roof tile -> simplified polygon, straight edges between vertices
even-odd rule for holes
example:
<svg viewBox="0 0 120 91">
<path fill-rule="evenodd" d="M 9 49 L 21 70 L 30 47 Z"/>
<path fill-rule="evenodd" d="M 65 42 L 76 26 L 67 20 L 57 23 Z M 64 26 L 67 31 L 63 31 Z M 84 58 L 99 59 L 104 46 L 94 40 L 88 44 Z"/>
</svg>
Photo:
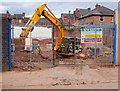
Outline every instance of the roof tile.
<svg viewBox="0 0 120 91">
<path fill-rule="evenodd" d="M 81 17 L 79 18 L 82 18 L 93 15 L 112 15 L 113 16 L 114 15 L 114 11 L 103 6 L 102 6 L 98 8 L 96 8 L 92 10 L 88 13 L 84 15 Z"/>
</svg>

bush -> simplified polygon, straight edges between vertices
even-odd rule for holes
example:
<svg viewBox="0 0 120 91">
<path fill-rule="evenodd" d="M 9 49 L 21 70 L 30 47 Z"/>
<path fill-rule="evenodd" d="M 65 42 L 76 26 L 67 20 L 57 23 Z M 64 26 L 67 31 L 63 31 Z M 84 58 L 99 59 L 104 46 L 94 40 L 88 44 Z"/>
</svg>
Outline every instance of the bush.
<svg viewBox="0 0 120 91">
<path fill-rule="evenodd" d="M 54 28 L 55 29 L 56 29 L 55 25 Z"/>
<path fill-rule="evenodd" d="M 80 27 L 79 29 L 78 27 L 78 31 L 81 31 Z"/>
<path fill-rule="evenodd" d="M 67 29 L 67 31 L 71 33 L 75 30 L 73 28 L 71 28 Z"/>
<path fill-rule="evenodd" d="M 63 26 L 63 29 L 66 30 L 66 28 L 67 27 Z"/>
</svg>

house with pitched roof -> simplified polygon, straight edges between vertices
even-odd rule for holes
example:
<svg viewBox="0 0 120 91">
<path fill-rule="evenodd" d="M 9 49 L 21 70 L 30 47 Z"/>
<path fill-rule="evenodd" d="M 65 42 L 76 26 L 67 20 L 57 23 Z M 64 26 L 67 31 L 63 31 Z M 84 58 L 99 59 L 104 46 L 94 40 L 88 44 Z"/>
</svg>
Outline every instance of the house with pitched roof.
<svg viewBox="0 0 120 91">
<path fill-rule="evenodd" d="M 73 11 L 76 17 L 78 18 L 90 12 L 91 8 L 85 9 L 76 8 L 76 9 L 77 10 Z"/>
<path fill-rule="evenodd" d="M 8 10 L 6 13 L 7 14 L 0 14 L 0 16 L 4 17 L 8 17 L 12 19 L 11 24 L 14 25 L 26 25 L 26 24 L 30 18 L 31 17 L 25 17 L 25 13 L 24 12 L 21 14 L 15 14 L 11 15 Z M 45 18 L 41 18 L 37 21 L 36 25 L 53 25 L 49 22 L 51 21 L 49 21 Z M 62 19 L 60 18 L 58 18 L 61 23 L 63 23 Z"/>
<path fill-rule="evenodd" d="M 113 24 L 114 22 L 114 11 L 106 7 L 96 4 L 94 9 L 89 11 L 88 13 L 84 14 L 78 18 L 79 19 L 75 22 L 74 23 L 73 25 L 86 24 Z"/>
<path fill-rule="evenodd" d="M 61 13 L 61 18 L 63 22 L 61 22 L 65 25 L 69 25 L 69 23 L 72 24 L 80 17 L 88 13 L 91 9 L 92 8 L 84 9 L 76 8 L 75 12 L 74 10 L 72 14 L 66 13 Z"/>
<path fill-rule="evenodd" d="M 12 19 L 11 24 L 14 25 L 23 25 L 25 16 L 25 15 L 24 11 L 22 14 L 15 14 L 11 15 L 8 10 L 6 13 L 6 17 L 8 17 Z"/>
</svg>

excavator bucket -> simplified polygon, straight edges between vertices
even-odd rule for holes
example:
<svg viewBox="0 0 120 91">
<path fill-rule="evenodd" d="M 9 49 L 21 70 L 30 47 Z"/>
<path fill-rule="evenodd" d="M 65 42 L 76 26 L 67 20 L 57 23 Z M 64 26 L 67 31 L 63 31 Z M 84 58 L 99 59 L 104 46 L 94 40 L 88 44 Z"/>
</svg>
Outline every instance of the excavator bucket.
<svg viewBox="0 0 120 91">
<path fill-rule="evenodd" d="M 21 38 L 27 38 L 27 37 L 29 33 L 27 33 L 26 28 L 22 28 L 22 33 L 20 35 Z"/>
</svg>

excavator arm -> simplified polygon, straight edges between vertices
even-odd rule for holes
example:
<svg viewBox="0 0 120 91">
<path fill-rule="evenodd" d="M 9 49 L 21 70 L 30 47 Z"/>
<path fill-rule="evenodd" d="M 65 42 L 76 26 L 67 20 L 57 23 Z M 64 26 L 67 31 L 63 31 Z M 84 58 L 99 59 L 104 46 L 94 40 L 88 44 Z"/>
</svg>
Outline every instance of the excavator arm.
<svg viewBox="0 0 120 91">
<path fill-rule="evenodd" d="M 30 29 L 32 31 L 34 28 L 34 26 L 40 18 L 42 14 L 42 16 L 43 16 L 54 25 L 62 25 L 60 22 L 52 12 L 46 5 L 47 4 L 43 4 L 41 5 L 37 8 L 32 16 L 29 20 L 26 25 L 26 28 L 22 28 L 22 33 L 21 31 L 20 37 L 24 38 L 28 38 L 26 37 L 29 35 Z M 56 27 L 58 36 L 56 38 L 56 42 L 54 50 L 58 50 L 60 45 L 61 45 L 62 37 L 63 39 L 64 35 L 63 28 L 60 26 L 54 26 Z M 45 6 L 48 10 L 48 11 L 45 10 Z"/>
<path fill-rule="evenodd" d="M 22 33 L 21 31 L 20 37 L 24 38 L 28 38 L 27 37 L 30 31 L 30 27 L 32 31 L 34 27 L 32 26 L 35 25 L 40 18 L 40 17 L 42 14 L 42 12 L 45 8 L 46 4 L 42 4 L 44 5 L 41 5 L 37 8 L 32 16 L 29 20 L 26 25 L 26 28 L 22 28 Z"/>
</svg>

